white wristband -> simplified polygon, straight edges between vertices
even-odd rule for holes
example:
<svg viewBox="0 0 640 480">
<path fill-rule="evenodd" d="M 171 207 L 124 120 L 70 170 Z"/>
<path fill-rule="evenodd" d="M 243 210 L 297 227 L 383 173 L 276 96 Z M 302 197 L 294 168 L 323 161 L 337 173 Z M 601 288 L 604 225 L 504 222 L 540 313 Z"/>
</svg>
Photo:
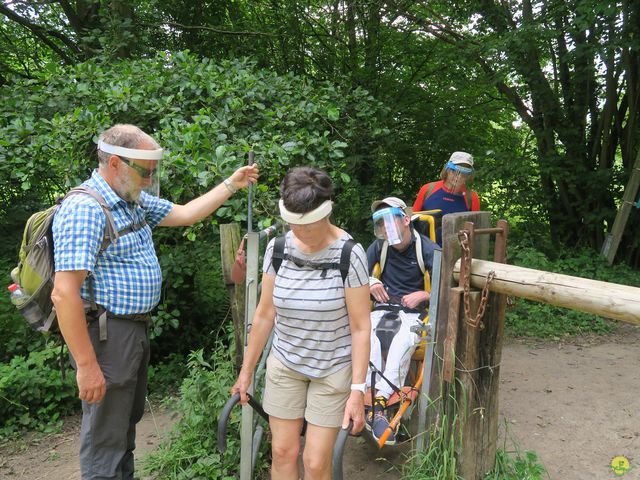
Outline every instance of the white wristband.
<svg viewBox="0 0 640 480">
<path fill-rule="evenodd" d="M 235 194 L 238 190 L 233 184 L 229 178 L 226 178 L 223 182 L 226 188 L 233 194 Z"/>
<path fill-rule="evenodd" d="M 366 383 L 363 383 L 359 384 L 351 384 L 351 387 L 350 387 L 352 391 L 359 391 L 363 393 L 363 394 L 366 393 Z"/>
</svg>

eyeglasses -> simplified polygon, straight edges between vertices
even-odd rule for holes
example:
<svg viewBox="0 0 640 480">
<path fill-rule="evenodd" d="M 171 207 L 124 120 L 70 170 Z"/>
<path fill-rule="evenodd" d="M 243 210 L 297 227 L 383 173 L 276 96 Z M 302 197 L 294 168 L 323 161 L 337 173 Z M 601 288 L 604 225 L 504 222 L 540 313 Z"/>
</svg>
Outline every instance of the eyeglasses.
<svg viewBox="0 0 640 480">
<path fill-rule="evenodd" d="M 125 157 L 119 156 L 120 160 L 124 163 L 129 167 L 136 171 L 142 178 L 151 178 L 157 172 L 157 168 L 148 169 L 134 163 L 129 159 Z"/>
</svg>

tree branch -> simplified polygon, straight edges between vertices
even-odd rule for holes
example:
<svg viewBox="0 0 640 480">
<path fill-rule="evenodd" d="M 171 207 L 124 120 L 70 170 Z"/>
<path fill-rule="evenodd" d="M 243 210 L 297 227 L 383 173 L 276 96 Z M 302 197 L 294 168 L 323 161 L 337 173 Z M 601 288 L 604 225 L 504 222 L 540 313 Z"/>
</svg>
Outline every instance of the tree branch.
<svg viewBox="0 0 640 480">
<path fill-rule="evenodd" d="M 9 19 L 21 25 L 30 31 L 57 54 L 66 62 L 72 64 L 76 62 L 57 45 L 47 37 L 46 32 L 42 27 L 33 23 L 17 14 L 12 10 L 3 4 L 0 4 L 0 13 L 4 14 Z"/>
<path fill-rule="evenodd" d="M 81 23 L 76 12 L 67 0 L 58 0 L 58 4 L 60 5 L 73 29 L 77 32 L 80 27 L 81 29 Z"/>
<path fill-rule="evenodd" d="M 277 34 L 261 32 L 243 31 L 233 31 L 225 30 L 205 25 L 186 25 L 176 22 L 168 21 L 164 23 L 167 25 L 184 29 L 205 30 L 227 35 L 236 35 L 255 36 L 278 37 L 282 36 L 281 34 Z M 157 27 L 160 25 L 146 24 L 142 24 L 146 26 Z"/>
<path fill-rule="evenodd" d="M 426 32 L 441 40 L 462 50 L 466 50 L 468 45 L 478 45 L 478 43 L 467 38 L 462 34 L 450 28 L 443 24 L 437 24 L 406 11 L 403 14 L 407 19 L 423 27 Z M 495 79 L 493 81 L 497 89 L 511 102 L 522 119 L 526 123 L 531 127 L 536 123 L 532 115 L 530 110 L 515 90 L 503 81 L 498 79 L 495 71 L 486 60 L 477 56 L 474 60 L 478 63 L 485 72 L 488 77 Z M 433 17 L 439 17 L 434 13 Z"/>
</svg>

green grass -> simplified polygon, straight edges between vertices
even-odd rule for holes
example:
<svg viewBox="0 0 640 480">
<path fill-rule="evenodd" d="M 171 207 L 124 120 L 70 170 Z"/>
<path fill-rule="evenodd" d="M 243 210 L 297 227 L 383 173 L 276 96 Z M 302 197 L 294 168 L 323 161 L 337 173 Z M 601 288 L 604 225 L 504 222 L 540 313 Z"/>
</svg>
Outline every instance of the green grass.
<svg viewBox="0 0 640 480">
<path fill-rule="evenodd" d="M 512 451 L 507 451 L 499 448 L 496 453 L 496 460 L 494 470 L 485 476 L 484 480 L 540 480 L 549 478 L 545 468 L 539 463 L 536 452 L 530 451 L 522 452 L 518 447 Z"/>
<path fill-rule="evenodd" d="M 211 354 L 205 355 L 202 349 L 191 354 L 187 363 L 188 375 L 182 383 L 176 409 L 180 418 L 169 438 L 162 443 L 158 449 L 143 461 L 143 471 L 153 477 L 170 480 L 205 479 L 234 480 L 239 470 L 240 446 L 239 436 L 240 408 L 236 408 L 230 418 L 228 429 L 227 450 L 224 454 L 219 453 L 217 446 L 217 419 L 222 408 L 230 396 L 230 389 L 235 381 L 234 350 L 220 341 Z M 260 459 L 256 468 L 256 479 L 261 475 L 264 466 Z"/>
<path fill-rule="evenodd" d="M 455 448 L 457 443 L 460 442 L 460 435 L 454 431 L 457 423 L 456 417 L 450 423 L 448 417 L 443 416 L 433 432 L 431 433 L 428 446 L 425 452 L 413 456 L 409 462 L 405 464 L 402 470 L 402 479 L 409 480 L 460 480 L 457 469 L 457 462 L 455 456 Z"/>
<path fill-rule="evenodd" d="M 598 316 L 526 300 L 518 299 L 514 308 L 507 310 L 505 321 L 508 336 L 517 337 L 529 337 L 553 339 L 557 340 L 567 336 L 584 335 L 605 335 L 611 333 L 615 327 L 614 323 Z"/>
<path fill-rule="evenodd" d="M 446 415 L 432 434 L 426 451 L 420 454 L 416 454 L 403 466 L 401 479 L 406 480 L 462 480 L 458 470 L 455 450 L 460 441 L 460 434 L 456 432 L 457 416 L 450 423 Z M 522 451 L 512 439 L 513 450 L 500 449 L 496 451 L 495 468 L 485 476 L 483 480 L 540 480 L 549 478 L 545 468 L 540 464 L 536 453 L 532 451 Z"/>
</svg>

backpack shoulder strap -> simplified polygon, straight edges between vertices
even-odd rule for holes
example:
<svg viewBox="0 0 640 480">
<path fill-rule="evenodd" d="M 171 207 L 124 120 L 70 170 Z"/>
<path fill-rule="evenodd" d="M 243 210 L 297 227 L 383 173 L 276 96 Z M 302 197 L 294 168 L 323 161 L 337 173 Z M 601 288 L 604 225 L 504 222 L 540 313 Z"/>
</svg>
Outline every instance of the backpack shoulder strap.
<svg viewBox="0 0 640 480">
<path fill-rule="evenodd" d="M 464 198 L 466 207 L 468 211 L 472 211 L 472 207 L 473 203 L 472 204 L 473 198 L 473 193 L 471 189 L 467 188 L 466 189 L 466 185 L 465 188 L 462 194 Z"/>
<path fill-rule="evenodd" d="M 63 201 L 70 196 L 78 194 L 83 194 L 88 195 L 95 199 L 102 208 L 105 214 L 106 222 L 102 243 L 99 251 L 102 252 L 112 243 L 116 243 L 120 235 L 115 226 L 115 222 L 110 208 L 107 204 L 102 195 L 97 191 L 85 185 L 81 185 L 72 189 L 64 196 Z"/>
<path fill-rule="evenodd" d="M 468 211 L 472 211 L 473 191 L 469 189 L 466 189 L 464 195 L 466 204 Z"/>
<path fill-rule="evenodd" d="M 324 270 L 331 269 L 338 269 L 340 270 L 343 283 L 347 278 L 350 266 L 350 260 L 351 252 L 356 242 L 352 239 L 348 239 L 343 245 L 341 252 L 340 263 L 320 263 L 312 265 L 315 268 Z M 284 253 L 284 250 L 286 241 L 285 236 L 280 236 L 275 238 L 271 261 L 277 276 L 277 274 L 284 258 L 288 259 L 299 260 Z"/>
<path fill-rule="evenodd" d="M 132 232 L 135 232 L 143 228 L 147 225 L 146 219 L 142 218 L 143 219 L 139 221 L 129 225 L 121 230 L 117 231 L 117 236 L 118 238 Z"/>
<path fill-rule="evenodd" d="M 430 182 L 429 184 L 428 182 L 427 188 L 425 192 L 424 199 L 426 199 L 434 192 L 436 185 L 437 182 Z"/>
<path fill-rule="evenodd" d="M 272 256 L 272 264 L 277 275 L 279 269 L 281 265 L 284 258 L 285 236 L 283 235 L 275 238 Z"/>
<path fill-rule="evenodd" d="M 350 260 L 351 252 L 353 248 L 356 243 L 354 239 L 347 239 L 343 245 L 341 253 L 340 264 L 340 270 L 342 278 L 343 284 L 348 276 L 350 265 Z"/>
<path fill-rule="evenodd" d="M 423 275 L 426 270 L 423 256 L 422 251 L 422 242 L 421 235 L 413 227 L 412 231 L 415 238 L 416 254 L 416 259 Z"/>
<path fill-rule="evenodd" d="M 381 275 L 383 271 L 385 266 L 388 249 L 388 243 L 385 239 L 381 244 L 380 255 L 380 261 L 379 259 L 380 267 L 380 273 Z"/>
</svg>

